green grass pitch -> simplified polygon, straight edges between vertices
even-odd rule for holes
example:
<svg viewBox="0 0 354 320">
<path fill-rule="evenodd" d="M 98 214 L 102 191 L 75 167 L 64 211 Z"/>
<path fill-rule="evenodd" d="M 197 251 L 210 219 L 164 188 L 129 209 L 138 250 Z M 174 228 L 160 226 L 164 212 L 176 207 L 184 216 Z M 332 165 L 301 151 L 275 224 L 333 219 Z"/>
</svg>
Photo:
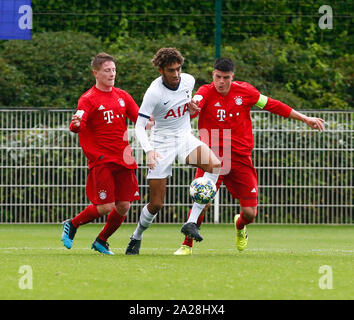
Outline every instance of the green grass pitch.
<svg viewBox="0 0 354 320">
<path fill-rule="evenodd" d="M 273 300 L 324 300 L 351 300 L 354 296 L 354 226 L 249 225 L 248 229 L 249 241 L 247 250 L 239 254 L 235 246 L 233 225 L 203 225 L 201 231 L 204 238 L 202 242 L 195 244 L 192 256 L 174 256 L 173 252 L 180 246 L 183 238 L 180 232 L 180 225 L 154 225 L 145 232 L 139 256 L 126 256 L 124 253 L 135 224 L 124 224 L 109 240 L 111 250 L 115 252 L 115 256 L 104 256 L 90 249 L 92 242 L 103 226 L 98 224 L 90 224 L 79 227 L 72 250 L 65 249 L 60 241 L 61 233 L 61 225 L 0 225 L 0 299 L 5 300 L 63 300 L 84 300 L 88 299 L 113 300 Z M 29 266 L 32 271 L 32 289 L 23 288 L 23 277 L 30 274 L 19 272 L 24 265 Z"/>
</svg>

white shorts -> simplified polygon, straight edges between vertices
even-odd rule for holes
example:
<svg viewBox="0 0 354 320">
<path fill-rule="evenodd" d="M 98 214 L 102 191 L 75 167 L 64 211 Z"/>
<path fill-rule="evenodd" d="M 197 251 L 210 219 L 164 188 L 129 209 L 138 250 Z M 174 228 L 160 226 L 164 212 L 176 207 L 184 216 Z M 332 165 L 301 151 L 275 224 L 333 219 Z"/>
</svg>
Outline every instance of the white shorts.
<svg viewBox="0 0 354 320">
<path fill-rule="evenodd" d="M 195 149 L 201 145 L 205 144 L 197 138 L 191 133 L 182 137 L 170 139 L 163 137 L 159 138 L 155 136 L 153 141 L 150 142 L 155 152 L 157 152 L 162 156 L 158 160 L 158 162 L 153 170 L 149 169 L 148 172 L 147 179 L 163 179 L 172 176 L 172 166 L 177 156 L 180 163 L 184 164 L 188 155 Z"/>
</svg>

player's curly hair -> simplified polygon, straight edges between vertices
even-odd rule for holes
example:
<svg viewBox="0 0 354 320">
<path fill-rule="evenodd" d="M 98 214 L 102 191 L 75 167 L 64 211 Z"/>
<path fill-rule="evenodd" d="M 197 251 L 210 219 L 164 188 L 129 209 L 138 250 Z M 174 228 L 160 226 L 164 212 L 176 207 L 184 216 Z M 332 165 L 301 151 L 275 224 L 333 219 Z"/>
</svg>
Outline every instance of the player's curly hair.
<svg viewBox="0 0 354 320">
<path fill-rule="evenodd" d="M 104 62 L 109 61 L 115 62 L 115 61 L 114 57 L 104 52 L 101 52 L 94 57 L 91 62 L 91 66 L 93 70 L 99 70 Z"/>
<path fill-rule="evenodd" d="M 184 58 L 180 52 L 175 48 L 162 48 L 157 51 L 157 52 L 152 60 L 153 65 L 156 67 L 162 68 L 162 69 L 166 66 L 168 66 L 174 63 L 178 63 L 182 65 L 183 65 L 184 61 Z"/>
</svg>

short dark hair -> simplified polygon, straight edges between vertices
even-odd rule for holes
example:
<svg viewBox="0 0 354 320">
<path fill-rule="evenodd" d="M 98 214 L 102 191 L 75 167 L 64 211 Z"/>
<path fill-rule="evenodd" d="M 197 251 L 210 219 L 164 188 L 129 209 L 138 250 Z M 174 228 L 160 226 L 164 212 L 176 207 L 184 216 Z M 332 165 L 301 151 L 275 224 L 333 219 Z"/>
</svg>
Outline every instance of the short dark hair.
<svg viewBox="0 0 354 320">
<path fill-rule="evenodd" d="M 153 65 L 156 67 L 163 68 L 170 65 L 174 63 L 178 63 L 182 65 L 183 65 L 184 61 L 184 59 L 181 53 L 175 48 L 162 48 L 157 51 L 157 52 L 152 60 Z"/>
<path fill-rule="evenodd" d="M 100 70 L 101 67 L 104 62 L 109 61 L 115 62 L 114 57 L 104 52 L 102 52 L 98 54 L 92 59 L 91 66 L 94 70 Z"/>
<path fill-rule="evenodd" d="M 215 61 L 214 66 L 214 70 L 218 70 L 223 72 L 227 72 L 231 71 L 234 72 L 234 64 L 232 60 L 228 58 L 219 58 Z"/>
</svg>

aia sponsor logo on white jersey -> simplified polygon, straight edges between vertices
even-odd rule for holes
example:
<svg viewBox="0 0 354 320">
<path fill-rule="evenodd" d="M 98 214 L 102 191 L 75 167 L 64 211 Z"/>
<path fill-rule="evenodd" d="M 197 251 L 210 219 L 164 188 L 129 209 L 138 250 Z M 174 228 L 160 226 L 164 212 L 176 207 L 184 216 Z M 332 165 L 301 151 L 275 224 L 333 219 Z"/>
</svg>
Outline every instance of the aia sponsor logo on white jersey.
<svg viewBox="0 0 354 320">
<path fill-rule="evenodd" d="M 191 100 L 191 94 L 194 88 L 195 80 L 193 76 L 185 73 L 181 73 L 181 79 L 178 87 L 174 90 L 168 88 L 163 84 L 162 77 L 155 79 L 151 84 L 144 96 L 143 102 L 139 110 L 139 113 L 147 117 L 153 116 L 155 120 L 155 124 L 151 131 L 156 135 L 170 135 L 174 136 L 179 135 L 183 135 L 191 132 L 190 117 L 188 110 L 188 104 Z"/>
<path fill-rule="evenodd" d="M 164 118 L 165 119 L 167 119 L 169 117 L 173 117 L 175 118 L 184 116 L 185 114 L 188 110 L 188 104 L 185 104 L 184 107 L 180 106 L 176 109 L 178 110 L 171 109 L 167 112 Z"/>
</svg>

